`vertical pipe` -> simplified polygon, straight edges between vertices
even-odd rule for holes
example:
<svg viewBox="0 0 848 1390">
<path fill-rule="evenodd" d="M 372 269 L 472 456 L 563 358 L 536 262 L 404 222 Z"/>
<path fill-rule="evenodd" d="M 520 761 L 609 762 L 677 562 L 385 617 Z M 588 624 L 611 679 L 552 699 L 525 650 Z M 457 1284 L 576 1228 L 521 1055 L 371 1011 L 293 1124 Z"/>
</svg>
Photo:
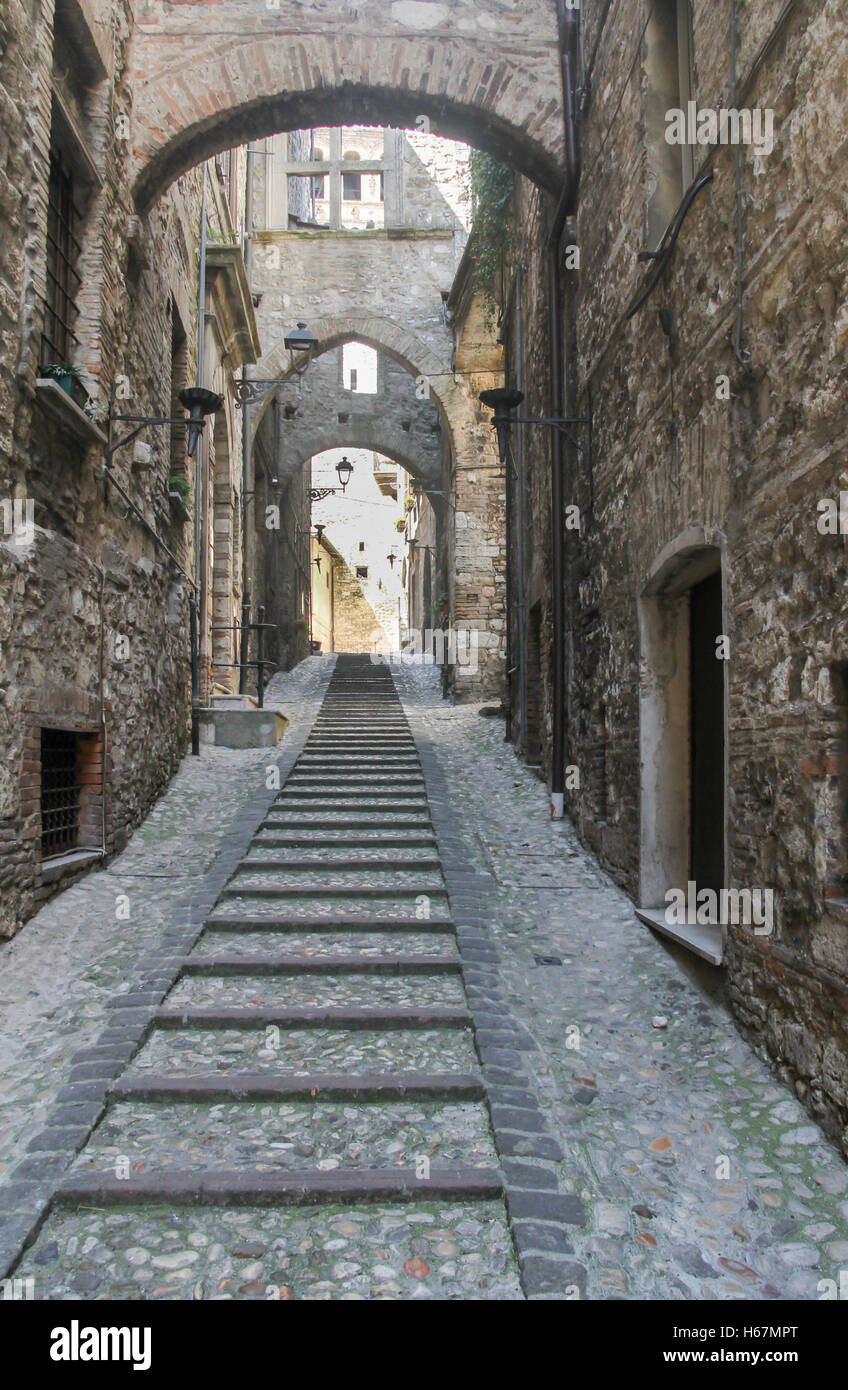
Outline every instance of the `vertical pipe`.
<svg viewBox="0 0 848 1390">
<path fill-rule="evenodd" d="M 257 655 L 257 686 L 258 706 L 261 710 L 264 706 L 264 667 L 265 645 L 265 606 L 260 604 L 258 608 Z"/>
<path fill-rule="evenodd" d="M 251 597 L 249 590 L 243 592 L 241 629 L 239 688 L 240 695 L 247 692 L 247 664 L 249 657 L 249 644 Z"/>
<path fill-rule="evenodd" d="M 560 242 L 565 221 L 576 197 L 580 172 L 576 125 L 576 107 L 573 60 L 578 45 L 580 12 L 570 8 L 564 0 L 557 0 L 565 128 L 566 182 L 555 216 L 548 244 L 548 299 L 551 370 L 551 415 L 556 420 L 565 415 L 565 403 Z M 552 526 L 552 666 L 551 817 L 559 820 L 564 816 L 566 699 L 565 678 L 565 566 L 563 521 L 564 503 L 564 459 L 563 434 L 555 427 L 552 432 L 551 522 Z"/>
<path fill-rule="evenodd" d="M 199 252 L 196 384 L 202 387 L 204 371 L 206 268 L 207 231 L 207 194 L 206 163 L 202 167 L 202 181 Z M 205 587 L 205 577 L 202 567 L 202 507 L 206 433 L 205 428 L 200 434 L 195 453 L 194 486 L 195 513 L 194 526 L 194 575 L 196 591 L 200 596 L 202 613 Z M 197 603 L 194 597 L 194 628 L 192 654 L 192 753 L 199 753 L 198 738 L 197 708 L 199 704 L 199 680 L 197 676 L 198 648 Z"/>
<path fill-rule="evenodd" d="M 202 386 L 204 372 L 205 326 L 206 262 L 207 236 L 206 223 L 207 194 L 206 189 L 206 168 L 205 163 L 202 167 L 202 193 L 201 197 L 198 296 L 196 385 Z M 200 566 L 201 554 L 201 494 L 205 433 L 204 429 L 197 446 L 195 459 L 195 582 L 201 584 Z"/>
<path fill-rule="evenodd" d="M 253 471 L 251 453 L 250 426 L 251 415 L 248 404 L 244 401 L 242 409 L 242 492 L 240 500 L 242 519 L 241 535 L 242 555 L 242 595 L 248 594 L 250 586 L 250 550 L 248 524 L 248 510 L 253 491 L 252 482 Z M 252 290 L 254 193 L 255 143 L 250 141 L 247 150 L 246 166 L 244 258 L 248 290 Z M 243 681 L 244 669 L 240 673 L 240 694 L 244 691 Z"/>
<path fill-rule="evenodd" d="M 516 504 L 517 553 L 516 558 L 518 601 L 517 607 L 518 625 L 519 693 L 520 743 L 522 751 L 526 750 L 527 720 L 526 622 L 525 566 L 524 555 L 524 482 L 525 440 L 524 426 L 519 423 L 516 427 L 517 459 Z M 517 269 L 516 302 L 516 389 L 524 391 L 523 339 L 523 266 L 519 265 Z"/>
<path fill-rule="evenodd" d="M 192 756 L 199 756 L 199 715 L 198 711 L 199 701 L 198 642 L 197 607 L 196 593 L 192 593 L 189 598 L 190 634 L 191 669 L 191 730 Z"/>
</svg>

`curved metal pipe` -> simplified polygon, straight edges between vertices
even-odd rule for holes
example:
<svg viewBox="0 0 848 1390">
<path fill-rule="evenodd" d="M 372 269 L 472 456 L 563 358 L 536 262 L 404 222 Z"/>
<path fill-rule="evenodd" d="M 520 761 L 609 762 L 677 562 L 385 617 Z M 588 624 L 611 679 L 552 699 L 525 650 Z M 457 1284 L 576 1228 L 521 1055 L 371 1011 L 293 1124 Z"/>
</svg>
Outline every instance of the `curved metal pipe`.
<svg viewBox="0 0 848 1390">
<path fill-rule="evenodd" d="M 685 196 L 670 236 L 667 231 L 668 242 L 665 238 L 656 252 L 642 253 L 657 262 L 653 275 L 649 283 L 633 305 L 625 312 L 624 319 L 630 321 L 648 299 L 665 273 L 674 251 L 682 227 L 698 193 L 714 178 L 713 171 L 708 171 L 691 185 Z"/>
</svg>

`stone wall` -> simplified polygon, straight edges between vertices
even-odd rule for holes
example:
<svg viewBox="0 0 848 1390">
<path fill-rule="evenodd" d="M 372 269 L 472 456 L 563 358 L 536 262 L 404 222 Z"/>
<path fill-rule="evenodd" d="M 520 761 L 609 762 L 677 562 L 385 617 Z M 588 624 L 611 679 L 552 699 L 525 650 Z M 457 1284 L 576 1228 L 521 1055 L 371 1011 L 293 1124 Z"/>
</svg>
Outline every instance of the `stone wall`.
<svg viewBox="0 0 848 1390">
<path fill-rule="evenodd" d="M 594 414 L 592 465 L 569 449 L 566 502 L 580 507 L 580 531 L 567 534 L 567 762 L 580 770 L 569 804 L 579 831 L 619 882 L 646 907 L 662 906 L 665 891 L 686 881 L 693 770 L 687 702 L 690 588 L 712 567 L 721 572 L 724 685 L 725 790 L 725 870 L 727 886 L 774 891 L 774 931 L 730 924 L 723 947 L 729 994 L 738 1018 L 819 1120 L 848 1143 L 848 968 L 845 789 L 845 547 L 841 535 L 819 534 L 820 501 L 839 496 L 845 452 L 845 155 L 847 42 L 839 6 L 824 0 L 739 7 L 738 108 L 774 111 L 774 150 L 759 153 L 750 145 L 694 146 L 692 178 L 712 171 L 683 223 L 671 262 L 641 309 L 626 317 L 658 267 L 636 260 L 649 241 L 658 165 L 651 149 L 650 87 L 644 46 L 646 6 L 635 0 L 611 8 L 597 0 L 584 6 L 592 98 L 583 126 L 579 233 L 562 239 L 570 412 Z M 543 405 L 533 383 L 544 380 L 544 217 L 535 192 L 522 183 L 516 201 L 517 260 L 526 265 L 523 373 L 534 413 Z M 699 109 L 731 107 L 730 4 L 695 0 L 693 90 Z M 543 445 L 527 440 L 528 606 L 536 551 L 544 567 L 550 528 Z M 579 271 L 564 249 L 571 238 L 579 244 Z"/>
<path fill-rule="evenodd" d="M 112 456 L 112 482 L 103 477 L 106 413 L 172 415 L 177 389 L 195 379 L 200 171 L 179 179 L 143 221 L 136 216 L 130 192 L 131 90 L 126 64 L 133 24 L 133 9 L 117 0 L 57 0 L 55 27 L 52 3 L 4 11 L 0 172 L 5 230 L 0 273 L 0 413 L 4 422 L 0 448 L 8 492 L 2 502 L 31 508 L 31 528 L 13 535 L 4 523 L 0 544 L 0 873 L 0 935 L 11 935 L 55 886 L 123 845 L 178 766 L 189 732 L 188 596 L 194 552 L 190 517 L 169 495 L 169 477 L 185 466 L 185 430 L 154 426 Z M 92 402 L 87 415 L 41 369 L 49 361 L 41 339 L 46 288 L 47 212 L 51 128 L 73 173 L 80 212 L 76 344 L 69 353 Z M 65 729 L 81 736 L 80 749 L 97 747 L 100 816 L 84 807 L 75 851 L 64 865 L 42 857 L 40 729 Z M 95 774 L 91 758 L 83 771 L 86 785 Z M 113 439 L 130 427 L 115 420 Z"/>
</svg>

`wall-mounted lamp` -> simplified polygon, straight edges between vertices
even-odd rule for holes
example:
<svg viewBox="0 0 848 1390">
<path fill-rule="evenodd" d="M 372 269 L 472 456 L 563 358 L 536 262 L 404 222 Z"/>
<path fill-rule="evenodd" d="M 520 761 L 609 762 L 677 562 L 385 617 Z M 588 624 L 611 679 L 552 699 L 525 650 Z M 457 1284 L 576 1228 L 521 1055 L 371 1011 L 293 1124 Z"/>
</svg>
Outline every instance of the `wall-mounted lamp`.
<svg viewBox="0 0 848 1390">
<path fill-rule="evenodd" d="M 538 425 L 559 430 L 581 452 L 591 468 L 592 448 L 592 412 L 590 399 L 587 417 L 553 418 L 549 417 L 522 417 L 515 413 L 524 400 L 524 393 L 510 388 L 494 388 L 480 393 L 480 401 L 493 411 L 492 424 L 497 432 L 500 461 L 505 463 L 509 451 L 510 433 L 513 424 Z M 585 425 L 588 430 L 588 438 L 585 447 L 571 432 L 569 427 Z"/>
<path fill-rule="evenodd" d="M 344 455 L 336 466 L 336 470 L 341 486 L 341 492 L 344 493 L 353 471 L 353 465 Z M 324 487 L 320 488 L 311 488 L 309 492 L 310 502 L 321 501 L 328 496 L 337 495 L 340 489 L 333 487 Z"/>
<path fill-rule="evenodd" d="M 298 376 L 303 375 L 313 361 L 317 344 L 315 336 L 308 328 L 305 322 L 301 322 L 284 338 L 284 346 L 289 350 L 291 367 L 293 373 Z"/>
<path fill-rule="evenodd" d="M 182 389 L 179 393 L 179 401 L 189 413 L 187 445 L 187 454 L 190 459 L 194 456 L 204 427 L 205 417 L 215 413 L 222 408 L 224 401 L 222 396 L 204 387 L 196 386 Z"/>
</svg>

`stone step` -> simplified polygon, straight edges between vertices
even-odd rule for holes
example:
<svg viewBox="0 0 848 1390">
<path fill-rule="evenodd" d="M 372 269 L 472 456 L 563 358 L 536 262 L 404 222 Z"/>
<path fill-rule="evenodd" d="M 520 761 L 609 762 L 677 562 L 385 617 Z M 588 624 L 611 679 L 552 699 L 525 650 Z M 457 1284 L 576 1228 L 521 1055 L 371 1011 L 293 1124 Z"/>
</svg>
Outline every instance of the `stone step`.
<svg viewBox="0 0 848 1390">
<path fill-rule="evenodd" d="M 390 924 L 384 930 L 359 931 L 344 927 L 337 931 L 295 931 L 279 933 L 284 939 L 278 943 L 267 931 L 215 931 L 202 933 L 188 962 L 203 956 L 214 959 L 230 956 L 251 959 L 262 959 L 277 955 L 302 957 L 320 962 L 331 957 L 352 956 L 362 961 L 366 970 L 369 962 L 395 957 L 430 957 L 459 964 L 459 959 L 454 938 L 448 933 L 419 933 L 404 923 L 396 932 Z"/>
<path fill-rule="evenodd" d="M 150 1074 L 145 1076 L 123 1076 L 112 1084 L 109 1094 L 114 1101 L 185 1102 L 225 1102 L 231 1100 L 301 1100 L 332 1101 L 355 1100 L 365 1102 L 448 1099 L 460 1102 L 475 1102 L 485 1099 L 485 1088 L 479 1076 L 457 1072 L 401 1072 L 394 1073 L 351 1074 L 341 1073 L 314 1073 L 307 1076 L 277 1075 L 258 1072 L 230 1073 L 224 1076 Z"/>
<path fill-rule="evenodd" d="M 309 955 L 247 956 L 242 955 L 214 956 L 193 955 L 183 964 L 182 975 L 223 976 L 262 975 L 281 976 L 325 973 L 331 975 L 355 973 L 372 973 L 378 975 L 461 974 L 460 958 L 442 955 L 387 955 L 380 957 L 370 957 L 357 954 L 337 954 L 318 957 Z"/>
<path fill-rule="evenodd" d="M 393 1201 L 398 1202 L 447 1200 L 451 1201 L 497 1199 L 503 1196 L 503 1177 L 498 1169 L 470 1168 L 431 1168 L 427 1180 L 417 1179 L 415 1169 L 351 1169 L 260 1172 L 228 1170 L 193 1172 L 177 1169 L 133 1174 L 131 1181 L 103 1173 L 74 1173 L 62 1179 L 55 1190 L 55 1200 L 61 1205 L 85 1203 L 128 1204 L 144 1202 L 218 1204 L 240 1203 L 273 1206 L 284 1204 L 308 1205 L 321 1203 Z"/>
<path fill-rule="evenodd" d="M 322 802 L 329 807 L 340 806 L 344 809 L 356 810 L 357 806 L 379 808 L 389 802 L 408 803 L 412 806 L 427 806 L 427 798 L 422 791 L 394 791 L 391 787 L 379 788 L 339 787 L 337 793 L 335 788 L 301 787 L 288 791 L 282 791 L 273 805 L 290 809 L 293 802 Z"/>
<path fill-rule="evenodd" d="M 387 849 L 407 849 L 416 848 L 425 851 L 436 847 L 435 837 L 411 833 L 405 838 L 400 835 L 388 835 L 378 832 L 371 836 L 351 836 L 335 829 L 329 830 L 325 827 L 317 830 L 312 838 L 304 834 L 290 836 L 267 834 L 258 835 L 253 840 L 250 852 L 259 849 L 276 849 L 280 848 L 301 849 L 314 848 L 323 852 L 334 849 L 373 849 L 375 853 Z"/>
<path fill-rule="evenodd" d="M 203 929 L 208 932 L 225 931 L 233 933 L 245 931 L 291 933 L 336 933 L 343 929 L 350 929 L 360 932 L 395 932 L 406 928 L 417 933 L 455 936 L 455 924 L 448 918 L 431 918 L 419 920 L 412 916 L 383 916 L 379 917 L 330 915 L 307 917 L 291 917 L 275 916 L 269 913 L 261 915 L 224 914 L 207 918 Z"/>
<path fill-rule="evenodd" d="M 443 881 L 419 885 L 390 887 L 379 885 L 329 885 L 321 883 L 316 885 L 290 884 L 237 884 L 232 880 L 222 892 L 221 898 L 231 899 L 266 898 L 283 900 L 291 897 L 330 900 L 385 898 L 392 904 L 399 900 L 410 898 L 414 899 L 421 895 L 447 897 L 447 891 Z"/>
<path fill-rule="evenodd" d="M 415 819 L 411 819 L 411 814 L 388 817 L 384 809 L 376 808 L 368 811 L 369 820 L 364 819 L 364 813 L 357 814 L 356 810 L 343 809 L 333 820 L 322 820 L 317 818 L 325 814 L 319 810 L 310 810 L 295 816 L 283 810 L 271 810 L 263 821 L 263 827 L 282 830 L 289 826 L 314 830 L 430 830 L 431 821 L 424 809 L 414 813 Z"/>
<path fill-rule="evenodd" d="M 217 1008 L 161 1007 L 153 1017 L 158 1028 L 254 1029 L 275 1026 L 282 1028 L 314 1028 L 336 1030 L 381 1030 L 452 1028 L 467 1028 L 471 1026 L 471 1016 L 466 1009 L 452 1006 L 380 1007 L 309 1006 L 303 1005 L 284 1008 L 255 1006 L 242 1008 L 221 1006 Z"/>
<path fill-rule="evenodd" d="M 306 858 L 248 858 L 242 862 L 237 872 L 255 869 L 260 870 L 310 871 L 318 868 L 326 872 L 339 872 L 369 870 L 411 871 L 440 868 L 440 859 L 431 857 L 392 858 L 383 854 L 382 849 L 376 850 L 373 858 L 327 858 L 328 853 L 335 847 L 331 845 L 324 845 L 319 848 L 320 857 Z M 250 851 L 251 856 L 257 847 L 253 845 Z"/>
<path fill-rule="evenodd" d="M 345 971 L 336 976 L 324 970 L 316 972 L 263 973 L 209 974 L 181 973 L 162 1006 L 171 1014 L 188 1010 L 237 1010 L 266 1009 L 283 1010 L 305 1008 L 313 1011 L 335 1009 L 425 1010 L 449 1008 L 464 1009 L 466 1002 L 461 980 L 456 973 Z"/>
<path fill-rule="evenodd" d="M 121 1079 L 160 1075 L 213 1076 L 224 1080 L 232 1073 L 255 1072 L 277 1077 L 302 1077 L 328 1072 L 352 1075 L 407 1072 L 475 1072 L 477 1063 L 473 1032 L 468 1022 L 452 1021 L 448 1014 L 467 1019 L 458 1009 L 431 1010 L 431 1022 L 423 1022 L 421 1010 L 408 1010 L 409 1018 L 399 1019 L 394 1008 L 383 1012 L 395 1016 L 384 1024 L 374 1010 L 341 1011 L 309 1010 L 307 1016 L 297 1016 L 287 1009 L 255 1009 L 234 1011 L 180 1009 L 161 1021 L 154 1020 L 145 1041 Z"/>
<path fill-rule="evenodd" d="M 142 1083 L 141 1094 L 107 1095 L 108 1113 L 70 1169 L 73 1175 L 96 1172 L 113 1175 L 121 1158 L 131 1182 L 135 1173 L 177 1168 L 188 1172 L 210 1164 L 216 1169 L 251 1171 L 332 1170 L 341 1168 L 378 1169 L 413 1166 L 432 1150 L 437 1166 L 495 1167 L 498 1162 L 487 1108 L 470 1074 L 464 1086 L 448 1074 L 439 1088 L 417 1083 L 413 1072 L 410 1089 L 390 1084 L 366 1090 L 341 1082 L 341 1095 L 332 1095 L 333 1077 L 306 1077 L 308 1087 L 269 1086 L 263 1074 L 245 1075 L 246 1093 L 229 1078 L 173 1078 L 163 1074 Z M 331 1082 L 331 1089 L 314 1087 L 314 1080 Z"/>
</svg>

